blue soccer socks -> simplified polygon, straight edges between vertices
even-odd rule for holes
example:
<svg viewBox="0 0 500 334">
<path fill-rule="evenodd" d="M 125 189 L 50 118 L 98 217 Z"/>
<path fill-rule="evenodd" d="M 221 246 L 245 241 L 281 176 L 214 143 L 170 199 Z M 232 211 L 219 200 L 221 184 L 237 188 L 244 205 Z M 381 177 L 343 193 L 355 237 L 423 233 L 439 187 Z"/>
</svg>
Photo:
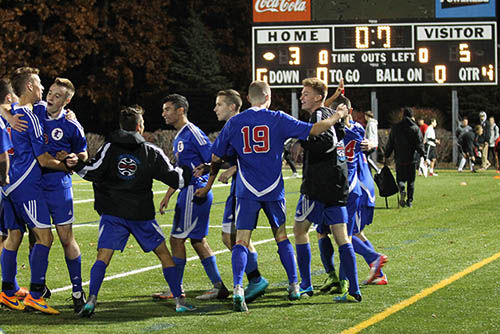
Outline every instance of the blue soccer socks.
<svg viewBox="0 0 500 334">
<path fill-rule="evenodd" d="M 353 235 L 352 238 L 352 244 L 355 252 L 361 255 L 369 265 L 371 263 L 374 261 L 378 258 L 379 254 L 374 251 L 373 248 L 367 247 L 367 245 L 357 237 Z"/>
<path fill-rule="evenodd" d="M 233 246 L 231 260 L 232 258 L 233 281 L 234 286 L 243 286 L 243 278 L 245 269 L 247 265 L 248 255 L 248 248 L 239 244 L 235 244 L 237 245 Z"/>
<path fill-rule="evenodd" d="M 304 244 L 296 244 L 297 260 L 301 279 L 300 288 L 305 289 L 311 287 L 311 248 L 309 243 Z"/>
<path fill-rule="evenodd" d="M 17 251 L 12 251 L 4 248 L 0 257 L 1 266 L 2 272 L 3 292 L 9 297 L 15 296 L 16 288 L 17 258 Z M 11 284 L 5 284 L 9 282 Z"/>
<path fill-rule="evenodd" d="M 334 265 L 334 250 L 333 246 L 329 237 L 325 237 L 318 240 L 318 244 L 320 252 L 320 257 L 326 272 L 329 273 L 335 270 Z"/>
<path fill-rule="evenodd" d="M 163 273 L 164 277 L 168 284 L 174 298 L 180 297 L 182 293 L 181 285 L 180 283 L 180 279 L 177 268 L 174 266 L 170 267 L 163 268 Z"/>
<path fill-rule="evenodd" d="M 294 252 L 293 247 L 288 239 L 285 239 L 277 244 L 278 246 L 278 252 L 282 263 L 287 273 L 288 279 L 290 284 L 298 282 L 298 277 L 296 267 L 295 255 Z"/>
<path fill-rule="evenodd" d="M 89 296 L 93 295 L 97 297 L 99 291 L 105 276 L 106 269 L 106 265 L 103 261 L 97 260 L 99 261 L 96 261 L 91 269 L 90 278 L 89 292 Z"/>
<path fill-rule="evenodd" d="M 50 248 L 44 245 L 40 244 L 35 244 L 32 250 L 32 253 L 30 258 L 31 274 L 31 284 L 37 286 L 45 286 L 45 278 L 48 266 L 48 259 Z M 30 293 L 33 298 L 38 299 L 43 295 L 43 291 L 34 291 L 30 288 Z"/>
<path fill-rule="evenodd" d="M 80 255 L 76 258 L 71 260 L 67 258 L 65 258 L 70 278 L 70 280 L 72 284 L 72 292 L 77 292 L 82 291 L 81 265 L 81 255 Z"/>
<path fill-rule="evenodd" d="M 177 269 L 179 276 L 181 286 L 183 282 L 183 276 L 185 268 L 186 263 L 186 259 L 183 259 L 172 256 L 173 262 L 174 262 Z"/>
<path fill-rule="evenodd" d="M 341 264 L 342 268 L 340 269 L 343 270 L 349 281 L 349 293 L 354 294 L 359 290 L 359 284 L 358 280 L 356 260 L 354 251 L 353 247 L 351 243 L 347 243 L 339 247 L 339 252 Z"/>
<path fill-rule="evenodd" d="M 216 257 L 215 256 L 211 256 L 201 260 L 201 262 L 207 274 L 213 285 L 217 283 L 222 282 L 222 279 L 219 272 L 216 261 Z"/>
</svg>

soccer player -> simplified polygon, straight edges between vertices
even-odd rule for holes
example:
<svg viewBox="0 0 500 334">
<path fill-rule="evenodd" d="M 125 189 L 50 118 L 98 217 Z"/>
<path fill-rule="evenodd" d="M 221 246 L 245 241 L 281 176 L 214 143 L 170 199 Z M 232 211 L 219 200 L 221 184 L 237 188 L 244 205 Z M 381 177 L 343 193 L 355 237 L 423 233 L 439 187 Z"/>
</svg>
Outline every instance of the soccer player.
<svg viewBox="0 0 500 334">
<path fill-rule="evenodd" d="M 46 201 L 54 224 L 64 250 L 65 258 L 72 286 L 72 297 L 75 313 L 79 313 L 85 303 L 85 295 L 82 288 L 81 267 L 81 253 L 72 230 L 72 224 L 74 220 L 72 181 L 69 173 L 43 168 L 42 173 L 42 186 L 44 197 Z M 71 100 L 75 92 L 74 86 L 70 80 L 63 78 L 56 78 L 54 82 L 50 87 L 46 99 L 46 108 L 35 108 L 35 112 L 39 118 L 43 122 L 44 134 L 47 139 L 48 151 L 51 155 L 57 158 L 58 153 L 65 155 L 69 152 L 75 153 L 80 160 L 87 161 L 87 144 L 82 126 L 74 119 L 67 119 L 67 112 L 64 108 Z"/>
<path fill-rule="evenodd" d="M 354 251 L 351 243 L 349 230 L 352 224 L 346 206 L 348 191 L 350 190 L 347 180 L 344 147 L 339 137 L 343 137 L 342 128 L 338 127 L 331 129 L 317 137 L 311 137 L 301 142 L 304 152 L 303 181 L 295 218 L 294 230 L 299 270 L 301 274 L 301 294 L 311 296 L 313 292 L 310 269 L 311 257 L 311 250 L 309 242 L 309 228 L 312 222 L 316 224 L 322 261 L 326 264 L 325 269 L 332 277 L 333 257 L 333 248 L 328 237 L 328 232 L 332 233 L 339 247 L 341 263 L 341 277 L 344 271 L 350 282 L 349 290 L 335 300 L 342 302 L 349 301 L 358 302 L 362 299 L 358 284 L 356 263 Z M 324 106 L 327 93 L 327 85 L 317 78 L 309 78 L 304 80 L 301 98 L 302 109 L 310 113 L 310 123 L 316 123 L 331 116 L 333 110 Z"/>
<path fill-rule="evenodd" d="M 201 261 L 207 275 L 214 287 L 196 298 L 198 299 L 225 299 L 230 293 L 223 283 L 217 265 L 215 256 L 206 239 L 209 225 L 209 214 L 213 196 L 211 192 L 203 199 L 192 196 L 197 189 L 205 186 L 208 176 L 204 175 L 200 177 L 193 177 L 189 185 L 182 189 L 177 198 L 173 226 L 171 231 L 170 240 L 173 258 L 182 281 L 186 262 L 186 256 L 185 241 L 189 238 L 193 247 Z M 189 104 L 184 96 L 177 94 L 170 94 L 164 98 L 162 107 L 163 111 L 162 115 L 167 125 L 172 125 L 178 132 L 174 140 L 173 149 L 177 166 L 189 166 L 192 170 L 198 165 L 210 162 L 211 150 L 211 144 L 208 138 L 201 130 L 188 120 L 187 116 Z M 160 204 L 160 213 L 163 213 L 176 189 L 172 187 L 168 190 Z"/>
<path fill-rule="evenodd" d="M 63 171 L 68 171 L 64 163 L 53 158 L 47 151 L 43 138 L 43 130 L 38 118 L 32 110 L 37 107 L 35 103 L 42 98 L 43 87 L 38 76 L 39 70 L 35 68 L 23 67 L 17 69 L 11 77 L 12 86 L 15 92 L 19 97 L 19 103 L 12 111 L 13 115 L 22 113 L 28 122 L 28 128 L 25 132 L 10 131 L 14 151 L 11 155 L 10 184 L 3 187 L 2 192 L 5 197 L 4 216 L 8 234 L 1 257 L 2 275 L 3 282 L 0 297 L 0 302 L 12 309 L 23 310 L 26 306 L 50 314 L 59 314 L 59 311 L 49 306 L 42 296 L 45 285 L 45 276 L 48 264 L 48 257 L 53 238 L 51 227 L 48 207 L 43 197 L 41 185 L 41 166 Z M 31 277 L 30 293 L 25 297 L 23 304 L 16 299 L 15 294 L 16 285 L 15 280 L 17 268 L 17 252 L 22 240 L 26 225 L 35 233 L 36 241 L 30 257 Z M 75 154 L 70 154 L 67 159 L 71 160 L 76 158 Z"/>
<path fill-rule="evenodd" d="M 109 140 L 100 148 L 95 157 L 86 163 L 80 160 L 76 163 L 68 163 L 69 166 L 85 179 L 93 182 L 96 210 L 101 216 L 100 222 L 97 258 L 91 270 L 89 297 L 80 314 L 83 317 L 89 317 L 94 313 L 100 288 L 114 251 L 124 251 L 130 233 L 135 237 L 144 252 L 154 251 L 161 262 L 164 276 L 176 300 L 176 312 L 192 311 L 194 307 L 185 303 L 185 299 L 181 295 L 181 289 L 179 277 L 173 261 L 165 242 L 165 238 L 155 218 L 155 213 L 152 188 L 153 179 L 159 180 L 173 188 L 183 187 L 189 183 L 191 176 L 189 168 L 174 167 L 161 149 L 145 141 L 142 135 L 144 130 L 143 109 L 139 106 L 132 106 L 120 110 L 120 129 L 112 133 Z"/>
<path fill-rule="evenodd" d="M 286 212 L 281 159 L 284 143 L 289 138 L 306 139 L 309 135 L 315 136 L 329 129 L 342 115 L 343 106 L 339 107 L 339 112 L 328 119 L 314 124 L 302 122 L 280 111 L 273 111 L 268 109 L 271 103 L 271 91 L 267 82 L 255 81 L 249 85 L 248 98 L 252 107 L 228 120 L 221 132 L 216 146 L 213 151 L 209 180 L 205 188 L 198 189 L 195 195 L 204 198 L 211 188 L 222 163 L 222 158 L 234 149 L 237 156 L 238 174 L 236 181 L 236 243 L 232 250 L 232 263 L 234 288 L 233 295 L 234 310 L 242 312 L 248 311 L 242 286 L 243 276 L 248 260 L 248 247 L 253 229 L 256 227 L 259 212 L 262 208 L 268 218 L 277 244 L 281 262 L 287 273 L 289 283 L 288 294 L 291 300 L 300 299 L 300 294 L 293 248 L 287 237 L 285 224 Z"/>
<path fill-rule="evenodd" d="M 236 157 L 223 158 L 230 163 L 231 167 L 229 168 L 219 176 L 219 181 L 226 183 L 232 177 L 230 192 L 226 202 L 222 225 L 222 241 L 230 251 L 234 247 L 236 240 L 236 228 L 235 213 L 236 198 L 235 194 L 236 190 Z M 258 253 L 250 239 L 248 247 L 248 260 L 245 270 L 249 283 L 245 291 L 246 302 L 251 302 L 264 293 L 270 283 L 259 273 L 257 261 Z M 215 112 L 219 121 L 227 121 L 232 117 L 240 112 L 242 101 L 240 94 L 233 89 L 223 90 L 218 92 L 216 100 Z"/>
<path fill-rule="evenodd" d="M 437 125 L 437 122 L 435 118 L 432 118 L 429 126 L 428 126 L 424 136 L 424 142 L 426 153 L 426 160 L 429 165 L 430 162 L 429 176 L 438 176 L 438 174 L 434 172 L 434 168 L 436 163 L 437 156 L 436 151 L 436 144 L 440 144 L 440 140 L 436 138 L 435 129 Z"/>
</svg>

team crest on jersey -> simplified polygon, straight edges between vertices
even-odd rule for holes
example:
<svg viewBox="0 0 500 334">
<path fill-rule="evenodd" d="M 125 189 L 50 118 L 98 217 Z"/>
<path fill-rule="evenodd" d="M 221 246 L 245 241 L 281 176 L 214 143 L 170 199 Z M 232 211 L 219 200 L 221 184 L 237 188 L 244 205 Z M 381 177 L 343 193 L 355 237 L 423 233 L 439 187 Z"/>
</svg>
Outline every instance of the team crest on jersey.
<svg viewBox="0 0 500 334">
<path fill-rule="evenodd" d="M 51 138 L 57 141 L 61 140 L 64 134 L 63 130 L 60 128 L 54 128 L 51 133 Z"/>
<path fill-rule="evenodd" d="M 177 150 L 178 152 L 182 152 L 184 149 L 184 145 L 183 141 L 179 141 L 177 144 Z"/>
<path fill-rule="evenodd" d="M 123 179 L 128 180 L 135 178 L 135 174 L 137 170 L 140 163 L 140 161 L 135 156 L 131 155 L 120 155 L 118 158 L 118 165 L 117 163 L 118 171 L 118 176 Z"/>
<path fill-rule="evenodd" d="M 339 140 L 336 147 L 337 153 L 337 157 L 339 162 L 344 162 L 346 159 L 344 144 L 343 140 Z"/>
</svg>

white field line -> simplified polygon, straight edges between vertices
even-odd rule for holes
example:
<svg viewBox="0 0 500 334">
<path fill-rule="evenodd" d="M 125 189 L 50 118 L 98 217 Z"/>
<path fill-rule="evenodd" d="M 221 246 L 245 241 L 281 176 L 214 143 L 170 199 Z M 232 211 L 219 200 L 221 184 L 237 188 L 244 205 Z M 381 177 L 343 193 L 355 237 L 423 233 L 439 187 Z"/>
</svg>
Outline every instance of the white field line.
<svg viewBox="0 0 500 334">
<path fill-rule="evenodd" d="M 104 278 L 104 281 L 108 281 L 129 276 L 141 273 L 152 270 L 159 269 L 161 268 L 161 264 L 152 266 L 146 267 L 110 276 Z M 56 293 L 66 291 L 72 289 L 72 285 L 68 285 L 60 288 L 52 289 L 51 290 L 52 293 Z M 252 243 L 255 245 L 263 244 L 276 240 L 273 238 L 267 239 L 254 242 Z M 216 255 L 229 252 L 227 248 L 222 250 L 216 251 L 213 254 Z M 197 255 L 186 259 L 187 262 L 199 259 Z M 85 286 L 89 285 L 90 281 L 82 282 L 82 286 Z M 290 238 L 294 234 L 289 234 L 288 237 Z"/>
<path fill-rule="evenodd" d="M 94 202 L 94 200 L 93 198 L 91 199 L 76 200 L 75 199 L 74 204 L 78 204 L 85 203 Z M 226 187 L 230 186 L 230 183 L 226 184 L 219 184 L 213 185 L 213 187 L 211 188 Z M 153 192 L 154 195 L 161 194 L 165 193 L 167 190 L 160 190 L 162 191 L 157 191 Z M 286 177 L 283 177 L 284 180 L 295 178 L 296 177 L 290 176 Z M 75 190 L 74 188 L 74 191 L 81 191 L 79 190 Z M 299 178 L 301 177 L 299 174 Z"/>
</svg>

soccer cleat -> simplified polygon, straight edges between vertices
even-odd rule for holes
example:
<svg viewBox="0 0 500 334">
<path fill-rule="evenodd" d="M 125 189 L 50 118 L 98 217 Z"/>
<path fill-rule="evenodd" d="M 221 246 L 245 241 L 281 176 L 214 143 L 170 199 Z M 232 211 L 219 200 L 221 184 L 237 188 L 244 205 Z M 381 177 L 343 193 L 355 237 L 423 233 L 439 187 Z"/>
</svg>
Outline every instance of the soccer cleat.
<svg viewBox="0 0 500 334">
<path fill-rule="evenodd" d="M 300 288 L 299 291 L 301 298 L 305 298 L 312 297 L 314 293 L 313 288 L 313 286 L 309 286 L 308 288 L 304 289 Z"/>
<path fill-rule="evenodd" d="M 331 271 L 328 275 L 320 289 L 321 292 L 326 292 L 330 290 L 332 288 L 336 286 L 339 286 L 339 280 L 335 272 L 336 271 Z"/>
<path fill-rule="evenodd" d="M 292 177 L 297 178 L 299 177 L 299 175 L 296 171 L 296 173 L 293 173 Z"/>
<path fill-rule="evenodd" d="M 406 205 L 406 200 L 405 202 L 406 197 L 406 193 L 405 191 L 401 191 L 400 194 L 400 198 L 399 203 L 401 207 L 405 207 Z"/>
<path fill-rule="evenodd" d="M 245 302 L 245 297 L 243 288 L 239 285 L 236 285 L 234 289 L 233 296 L 233 310 L 237 312 L 248 312 L 248 308 Z"/>
<path fill-rule="evenodd" d="M 1 292 L 0 295 L 0 305 L 4 305 L 9 308 L 15 310 L 22 311 L 26 308 L 25 307 L 21 302 L 15 295 L 11 297 L 7 296 L 5 292 Z"/>
<path fill-rule="evenodd" d="M 49 299 L 50 298 L 52 293 L 51 292 L 49 288 L 45 284 L 44 289 L 42 294 L 42 298 L 47 299 Z"/>
<path fill-rule="evenodd" d="M 26 296 L 24 300 L 24 304 L 26 308 L 30 308 L 47 314 L 56 315 L 60 314 L 60 312 L 47 304 L 43 297 L 36 299 L 32 297 L 31 293 Z"/>
<path fill-rule="evenodd" d="M 360 291 L 359 290 L 355 292 L 357 293 L 351 294 L 348 292 L 344 293 L 343 295 L 334 297 L 334 301 L 338 302 L 339 303 L 357 303 L 361 302 L 362 298 Z"/>
<path fill-rule="evenodd" d="M 84 291 L 79 291 L 81 292 L 73 292 L 72 294 L 72 298 L 74 310 L 75 313 L 79 314 L 85 305 L 86 303 L 86 296 Z"/>
<path fill-rule="evenodd" d="M 83 307 L 79 313 L 80 317 L 87 317 L 89 318 L 94 314 L 97 301 L 97 296 L 93 295 L 90 295 L 86 303 Z"/>
<path fill-rule="evenodd" d="M 266 289 L 269 285 L 269 283 L 265 278 L 261 276 L 259 281 L 257 282 L 250 281 L 247 287 L 244 292 L 246 302 L 249 303 L 253 301 L 260 296 L 264 294 Z"/>
<path fill-rule="evenodd" d="M 332 294 L 344 294 L 348 291 L 349 285 L 349 281 L 347 280 L 339 280 L 339 285 L 334 287 L 335 288 L 331 289 L 329 293 Z"/>
<path fill-rule="evenodd" d="M 224 299 L 228 297 L 229 296 L 229 292 L 228 290 L 222 282 L 220 287 L 214 287 L 201 295 L 200 295 L 195 298 L 201 300 L 220 299 Z"/>
<path fill-rule="evenodd" d="M 433 176 L 438 176 L 438 174 L 434 172 L 432 172 L 428 175 Z"/>
<path fill-rule="evenodd" d="M 15 296 L 18 300 L 22 300 L 29 294 L 29 290 L 27 288 L 21 287 L 15 292 Z"/>
<path fill-rule="evenodd" d="M 301 296 L 300 292 L 300 288 L 298 283 L 291 283 L 288 288 L 287 290 L 288 292 L 288 296 L 289 300 L 299 300 Z"/>
<path fill-rule="evenodd" d="M 181 313 L 188 312 L 196 310 L 196 307 L 193 305 L 187 304 L 185 300 L 185 297 L 177 297 L 176 300 L 176 312 Z"/>
<path fill-rule="evenodd" d="M 381 254 L 377 259 L 370 264 L 370 272 L 368 277 L 366 280 L 367 284 L 369 284 L 376 278 L 380 275 L 380 271 L 381 269 L 385 264 L 388 260 L 388 256 Z"/>
<path fill-rule="evenodd" d="M 367 281 L 366 280 L 362 282 L 362 284 L 367 285 L 387 285 L 388 283 L 388 281 L 386 275 L 382 275 L 384 276 L 380 276 L 374 279 L 371 283 L 367 283 Z"/>
</svg>

